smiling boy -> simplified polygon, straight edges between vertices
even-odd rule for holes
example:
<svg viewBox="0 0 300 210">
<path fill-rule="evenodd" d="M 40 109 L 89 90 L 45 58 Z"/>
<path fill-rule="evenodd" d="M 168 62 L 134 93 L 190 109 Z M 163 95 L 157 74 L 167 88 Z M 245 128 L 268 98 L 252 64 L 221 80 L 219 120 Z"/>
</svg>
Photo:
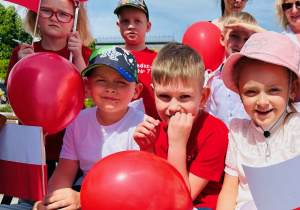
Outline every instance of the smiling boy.
<svg viewBox="0 0 300 210">
<path fill-rule="evenodd" d="M 218 196 L 221 189 L 222 178 L 224 167 L 224 162 L 228 141 L 227 135 L 228 131 L 224 123 L 202 110 L 210 93 L 209 87 L 203 87 L 204 81 L 204 67 L 202 59 L 196 51 L 189 46 L 174 42 L 170 42 L 158 54 L 153 64 L 152 75 L 153 84 L 152 88 L 154 92 L 156 106 L 160 117 L 164 121 L 160 122 L 150 117 L 139 125 L 134 134 L 134 138 L 139 145 L 141 149 L 154 152 L 159 156 L 167 160 L 181 173 L 190 192 L 195 206 L 199 209 L 215 209 Z"/>
</svg>

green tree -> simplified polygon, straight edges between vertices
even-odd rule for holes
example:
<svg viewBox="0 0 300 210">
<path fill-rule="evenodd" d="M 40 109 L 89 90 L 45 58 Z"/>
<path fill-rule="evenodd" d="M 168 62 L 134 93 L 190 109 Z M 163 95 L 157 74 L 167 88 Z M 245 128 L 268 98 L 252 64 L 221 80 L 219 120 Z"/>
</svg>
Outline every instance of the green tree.
<svg viewBox="0 0 300 210">
<path fill-rule="evenodd" d="M 96 43 L 97 45 L 97 39 L 94 39 L 92 43 L 87 46 L 93 51 L 95 51 Z"/>
<path fill-rule="evenodd" d="M 15 47 L 20 45 L 11 39 L 16 39 L 21 41 L 23 42 L 30 43 L 32 40 L 31 35 L 25 32 L 22 27 L 22 20 L 13 6 L 8 6 L 6 9 L 1 3 L 0 6 L 0 56 L 0 60 L 7 59 L 9 59 L 12 51 Z"/>
</svg>

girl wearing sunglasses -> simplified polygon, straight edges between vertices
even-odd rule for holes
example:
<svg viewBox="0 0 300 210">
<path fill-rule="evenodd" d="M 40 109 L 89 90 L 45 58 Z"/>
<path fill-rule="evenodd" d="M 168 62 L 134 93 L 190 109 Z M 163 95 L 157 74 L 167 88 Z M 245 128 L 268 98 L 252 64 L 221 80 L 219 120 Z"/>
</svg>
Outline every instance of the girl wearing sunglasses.
<svg viewBox="0 0 300 210">
<path fill-rule="evenodd" d="M 293 42 L 297 44 L 300 48 L 300 1 L 298 0 L 276 0 L 275 3 L 276 14 L 277 20 L 278 23 L 281 24 L 283 31 L 284 29 L 283 34 L 289 36 Z"/>
<path fill-rule="evenodd" d="M 222 30 L 223 26 L 224 19 L 231 14 L 235 13 L 236 12 L 241 12 L 244 8 L 248 0 L 221 0 L 221 5 L 222 17 L 219 18 L 212 21 L 212 23 L 216 25 Z"/>
</svg>

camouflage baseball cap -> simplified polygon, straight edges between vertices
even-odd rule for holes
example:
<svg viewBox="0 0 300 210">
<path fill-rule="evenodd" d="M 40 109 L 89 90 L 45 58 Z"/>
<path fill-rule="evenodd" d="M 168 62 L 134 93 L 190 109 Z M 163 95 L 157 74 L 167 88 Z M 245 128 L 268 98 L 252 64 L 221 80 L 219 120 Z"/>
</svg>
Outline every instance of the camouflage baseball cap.
<svg viewBox="0 0 300 210">
<path fill-rule="evenodd" d="M 134 82 L 138 83 L 138 70 L 136 61 L 135 57 L 131 53 L 126 50 L 119 47 L 113 46 L 107 46 L 96 50 L 90 55 L 88 66 L 83 70 L 81 74 L 83 77 L 88 76 L 89 76 L 92 70 L 97 67 L 105 65 L 110 67 L 114 69 L 124 77 L 127 81 L 131 82 L 136 81 Z"/>
<path fill-rule="evenodd" d="M 118 3 L 118 4 L 115 10 L 114 9 L 114 14 L 118 14 L 119 13 L 119 9 L 124 6 L 132 6 L 137 8 L 141 10 L 145 13 L 148 20 L 149 20 L 149 13 L 148 9 L 144 0 L 120 0 Z"/>
</svg>

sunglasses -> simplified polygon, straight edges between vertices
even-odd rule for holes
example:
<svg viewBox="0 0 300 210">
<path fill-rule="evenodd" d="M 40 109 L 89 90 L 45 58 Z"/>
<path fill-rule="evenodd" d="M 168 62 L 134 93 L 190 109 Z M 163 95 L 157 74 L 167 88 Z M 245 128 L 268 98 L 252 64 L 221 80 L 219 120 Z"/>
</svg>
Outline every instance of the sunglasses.
<svg viewBox="0 0 300 210">
<path fill-rule="evenodd" d="M 299 10 L 300 8 L 300 1 L 296 1 L 295 3 L 286 3 L 282 4 L 282 8 L 283 12 L 288 11 L 286 10 L 292 9 L 294 4 L 296 5 L 297 10 Z"/>
</svg>

